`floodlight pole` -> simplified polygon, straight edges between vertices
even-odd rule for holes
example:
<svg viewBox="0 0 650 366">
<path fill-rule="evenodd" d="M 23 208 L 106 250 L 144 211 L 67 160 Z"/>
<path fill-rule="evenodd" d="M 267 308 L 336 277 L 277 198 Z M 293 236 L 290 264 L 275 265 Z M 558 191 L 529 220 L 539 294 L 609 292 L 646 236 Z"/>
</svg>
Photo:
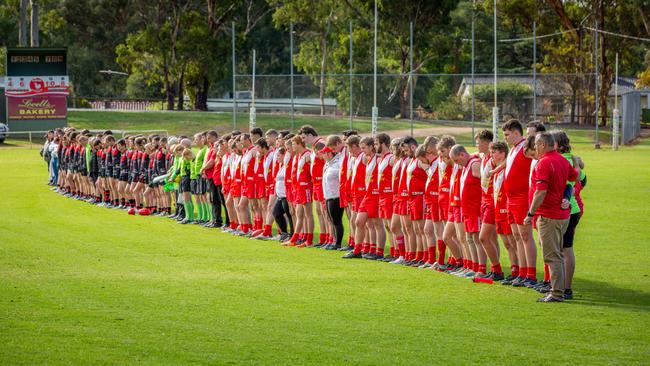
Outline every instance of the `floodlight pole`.
<svg viewBox="0 0 650 366">
<path fill-rule="evenodd" d="M 619 150 L 619 145 L 620 113 L 618 109 L 618 99 L 619 95 L 618 84 L 618 59 L 619 55 L 617 51 L 615 62 L 615 98 L 613 114 L 613 119 L 612 123 L 613 127 L 612 140 L 613 138 L 612 145 L 613 150 Z"/>
<path fill-rule="evenodd" d="M 251 104 L 249 112 L 250 116 L 249 123 L 249 127 L 252 131 L 256 126 L 256 118 L 255 95 L 255 87 L 256 65 L 256 51 L 257 50 L 253 49 L 253 56 L 252 79 L 252 91 Z"/>
<path fill-rule="evenodd" d="M 294 32 L 293 27 L 293 23 L 290 23 L 290 82 L 291 104 L 291 131 L 294 131 L 295 119 L 294 113 L 295 115 L 294 94 L 294 77 L 293 56 L 294 54 L 293 49 L 294 43 L 293 36 Z"/>
<path fill-rule="evenodd" d="M 375 136 L 377 132 L 378 119 L 377 96 L 377 35 L 378 13 L 377 0 L 374 0 L 374 39 L 373 72 L 373 102 L 371 122 L 372 126 L 371 131 L 373 136 Z"/>
<path fill-rule="evenodd" d="M 596 19 L 595 24 L 595 118 L 596 116 L 595 125 L 595 149 L 600 149 L 599 136 L 599 58 L 599 41 L 598 22 Z"/>
<path fill-rule="evenodd" d="M 475 2 L 473 1 L 472 15 L 471 32 L 471 99 L 471 111 L 472 133 L 472 139 L 474 139 L 475 133 L 475 96 L 474 98 L 475 86 Z"/>
<path fill-rule="evenodd" d="M 350 39 L 349 40 L 349 127 L 351 131 L 353 128 L 353 35 L 352 20 L 349 23 L 349 34 Z"/>
<path fill-rule="evenodd" d="M 232 115 L 233 130 L 237 129 L 236 128 L 236 119 L 237 107 L 236 84 L 236 63 L 235 32 L 235 22 L 233 21 L 231 25 L 232 29 L 232 41 L 231 39 L 232 47 L 232 82 L 233 104 L 232 109 L 233 117 Z"/>
<path fill-rule="evenodd" d="M 536 64 L 537 58 L 536 27 L 536 21 L 533 21 L 533 120 L 537 120 L 536 105 L 536 99 L 537 81 Z"/>
<path fill-rule="evenodd" d="M 414 73 L 413 62 L 413 22 L 410 22 L 409 28 L 410 32 L 410 37 L 409 60 L 410 65 L 409 82 L 409 108 L 410 128 L 411 136 L 413 136 L 413 102 L 414 82 L 413 77 Z"/>
<path fill-rule="evenodd" d="M 493 20 L 494 42 L 493 46 L 494 50 L 494 104 L 492 112 L 493 112 L 492 118 L 493 140 L 496 141 L 498 140 L 498 126 L 499 112 L 497 104 L 497 0 L 494 0 L 494 15 Z"/>
</svg>

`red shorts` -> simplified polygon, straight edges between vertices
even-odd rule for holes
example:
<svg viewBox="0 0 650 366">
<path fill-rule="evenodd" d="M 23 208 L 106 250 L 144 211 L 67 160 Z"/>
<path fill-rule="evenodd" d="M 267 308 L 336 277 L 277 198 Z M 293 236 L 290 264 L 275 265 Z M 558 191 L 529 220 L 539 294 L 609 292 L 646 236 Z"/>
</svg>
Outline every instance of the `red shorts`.
<svg viewBox="0 0 650 366">
<path fill-rule="evenodd" d="M 260 199 L 267 197 L 268 197 L 267 191 L 267 187 L 263 181 L 257 181 L 259 182 L 255 182 L 255 198 Z"/>
<path fill-rule="evenodd" d="M 352 205 L 352 211 L 356 212 L 360 212 L 360 209 L 364 196 L 359 196 L 361 197 L 354 196 L 351 201 Z"/>
<path fill-rule="evenodd" d="M 393 198 L 392 194 L 385 196 L 381 196 L 379 200 L 379 217 L 383 219 L 389 219 L 392 217 L 393 211 Z"/>
<path fill-rule="evenodd" d="M 256 198 L 256 191 L 255 182 L 247 179 L 248 180 L 243 181 L 242 184 L 242 196 L 249 198 Z"/>
<path fill-rule="evenodd" d="M 448 192 L 441 192 L 438 197 L 439 216 L 442 221 L 452 221 L 450 220 L 449 211 L 449 196 Z"/>
<path fill-rule="evenodd" d="M 524 221 L 527 215 L 529 209 L 528 205 L 510 205 L 509 202 L 507 207 L 508 211 L 508 219 L 511 224 L 524 225 Z"/>
<path fill-rule="evenodd" d="M 286 198 L 288 202 L 293 203 L 295 202 L 294 193 L 293 185 L 290 183 L 286 183 L 285 181 L 285 188 Z"/>
<path fill-rule="evenodd" d="M 495 216 L 494 205 L 487 202 L 482 202 L 481 207 L 481 222 L 485 224 L 495 225 Z"/>
<path fill-rule="evenodd" d="M 230 193 L 230 189 L 231 183 L 229 182 L 223 182 L 222 187 L 222 194 L 225 196 L 229 194 Z"/>
<path fill-rule="evenodd" d="M 231 185 L 230 188 L 230 193 L 232 197 L 241 197 L 242 193 L 242 191 L 241 182 L 234 181 Z"/>
<path fill-rule="evenodd" d="M 413 195 L 409 196 L 408 202 L 409 206 L 409 220 L 424 220 L 425 216 L 425 208 L 424 195 L 419 194 L 417 195 Z"/>
<path fill-rule="evenodd" d="M 399 200 L 394 202 L 394 214 L 404 216 L 408 214 L 408 201 L 405 199 L 401 199 Z"/>
<path fill-rule="evenodd" d="M 479 217 L 477 216 L 473 216 L 471 217 L 463 217 L 464 228 L 465 228 L 466 233 L 479 233 L 480 231 L 480 226 L 481 222 Z"/>
<path fill-rule="evenodd" d="M 505 220 L 499 220 L 495 221 L 496 228 L 497 234 L 504 235 L 512 235 L 512 230 L 510 224 L 507 219 Z"/>
<path fill-rule="evenodd" d="M 294 203 L 300 205 L 304 205 L 312 202 L 312 190 L 310 186 L 300 186 L 295 192 Z"/>
<path fill-rule="evenodd" d="M 319 202 L 323 202 L 325 200 L 324 198 L 324 194 L 322 185 L 314 185 L 313 187 L 313 191 L 312 195 L 313 201 Z"/>
<path fill-rule="evenodd" d="M 270 197 L 271 195 L 275 195 L 275 183 L 270 183 L 272 184 L 265 184 L 265 195 L 266 197 Z"/>
<path fill-rule="evenodd" d="M 426 200 L 426 220 L 436 221 L 434 222 L 440 221 L 440 211 L 439 204 L 437 198 L 437 196 L 433 196 L 436 198 Z"/>
<path fill-rule="evenodd" d="M 363 198 L 359 206 L 359 212 L 364 212 L 368 214 L 368 218 L 379 218 L 379 197 L 375 195 L 368 195 Z"/>
<path fill-rule="evenodd" d="M 459 206 L 449 206 L 448 213 L 448 221 L 456 223 L 461 223 L 463 222 L 462 218 L 461 207 Z"/>
</svg>

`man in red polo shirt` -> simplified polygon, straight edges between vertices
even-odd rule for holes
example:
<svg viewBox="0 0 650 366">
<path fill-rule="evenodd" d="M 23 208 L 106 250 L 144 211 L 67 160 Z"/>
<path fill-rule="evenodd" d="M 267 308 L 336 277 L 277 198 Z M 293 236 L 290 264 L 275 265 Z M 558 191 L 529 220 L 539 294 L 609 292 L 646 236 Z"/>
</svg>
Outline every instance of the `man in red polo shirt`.
<svg viewBox="0 0 650 366">
<path fill-rule="evenodd" d="M 526 225 L 531 225 L 533 217 L 537 216 L 537 227 L 543 252 L 544 263 L 549 266 L 551 278 L 551 292 L 546 296 L 537 300 L 541 302 L 564 302 L 564 266 L 562 250 L 563 244 L 563 236 L 568 226 L 570 214 L 570 210 L 561 208 L 567 181 L 575 181 L 578 177 L 578 173 L 565 158 L 555 150 L 555 142 L 552 134 L 544 132 L 537 135 L 535 139 L 535 146 L 539 160 L 533 172 L 533 177 L 532 181 L 535 186 L 535 190 L 529 211 L 525 220 Z"/>
<path fill-rule="evenodd" d="M 506 194 L 509 219 L 517 245 L 518 261 L 520 265 L 520 274 L 513 282 L 503 280 L 502 284 L 507 285 L 533 287 L 536 283 L 536 260 L 537 254 L 532 232 L 532 225 L 524 223 L 529 206 L 528 196 L 530 172 L 532 159 L 524 155 L 526 141 L 523 135 L 523 128 L 520 122 L 513 118 L 504 124 L 502 128 L 506 142 L 511 146 L 506 161 L 504 184 L 503 188 Z"/>
</svg>

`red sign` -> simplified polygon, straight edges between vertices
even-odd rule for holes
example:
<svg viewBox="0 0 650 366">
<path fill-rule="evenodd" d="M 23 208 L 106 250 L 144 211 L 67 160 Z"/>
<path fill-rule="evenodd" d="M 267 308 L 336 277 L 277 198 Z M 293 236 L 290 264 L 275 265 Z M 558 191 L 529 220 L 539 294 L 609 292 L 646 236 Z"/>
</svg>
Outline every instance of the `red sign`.
<svg viewBox="0 0 650 366">
<path fill-rule="evenodd" d="M 67 76 L 40 76 L 36 77 L 22 76 L 11 76 L 6 78 L 6 95 L 15 96 L 29 96 L 52 95 L 69 95 L 69 82 Z"/>
<path fill-rule="evenodd" d="M 7 104 L 8 120 L 59 120 L 67 118 L 67 98 L 64 96 L 51 96 L 18 97 L 12 96 L 7 96 Z"/>
</svg>

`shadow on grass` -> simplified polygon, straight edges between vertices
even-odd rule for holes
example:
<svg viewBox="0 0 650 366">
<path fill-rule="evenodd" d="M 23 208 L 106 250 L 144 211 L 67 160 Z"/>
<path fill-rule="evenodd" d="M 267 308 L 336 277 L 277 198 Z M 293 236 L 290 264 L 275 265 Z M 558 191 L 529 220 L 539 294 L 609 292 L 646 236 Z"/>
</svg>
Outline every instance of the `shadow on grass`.
<svg viewBox="0 0 650 366">
<path fill-rule="evenodd" d="M 574 299 L 570 302 L 577 305 L 599 306 L 612 307 L 637 311 L 650 311 L 650 292 L 646 292 L 618 287 L 606 282 L 576 278 L 574 281 Z M 641 281 L 648 281 L 646 277 Z"/>
</svg>

